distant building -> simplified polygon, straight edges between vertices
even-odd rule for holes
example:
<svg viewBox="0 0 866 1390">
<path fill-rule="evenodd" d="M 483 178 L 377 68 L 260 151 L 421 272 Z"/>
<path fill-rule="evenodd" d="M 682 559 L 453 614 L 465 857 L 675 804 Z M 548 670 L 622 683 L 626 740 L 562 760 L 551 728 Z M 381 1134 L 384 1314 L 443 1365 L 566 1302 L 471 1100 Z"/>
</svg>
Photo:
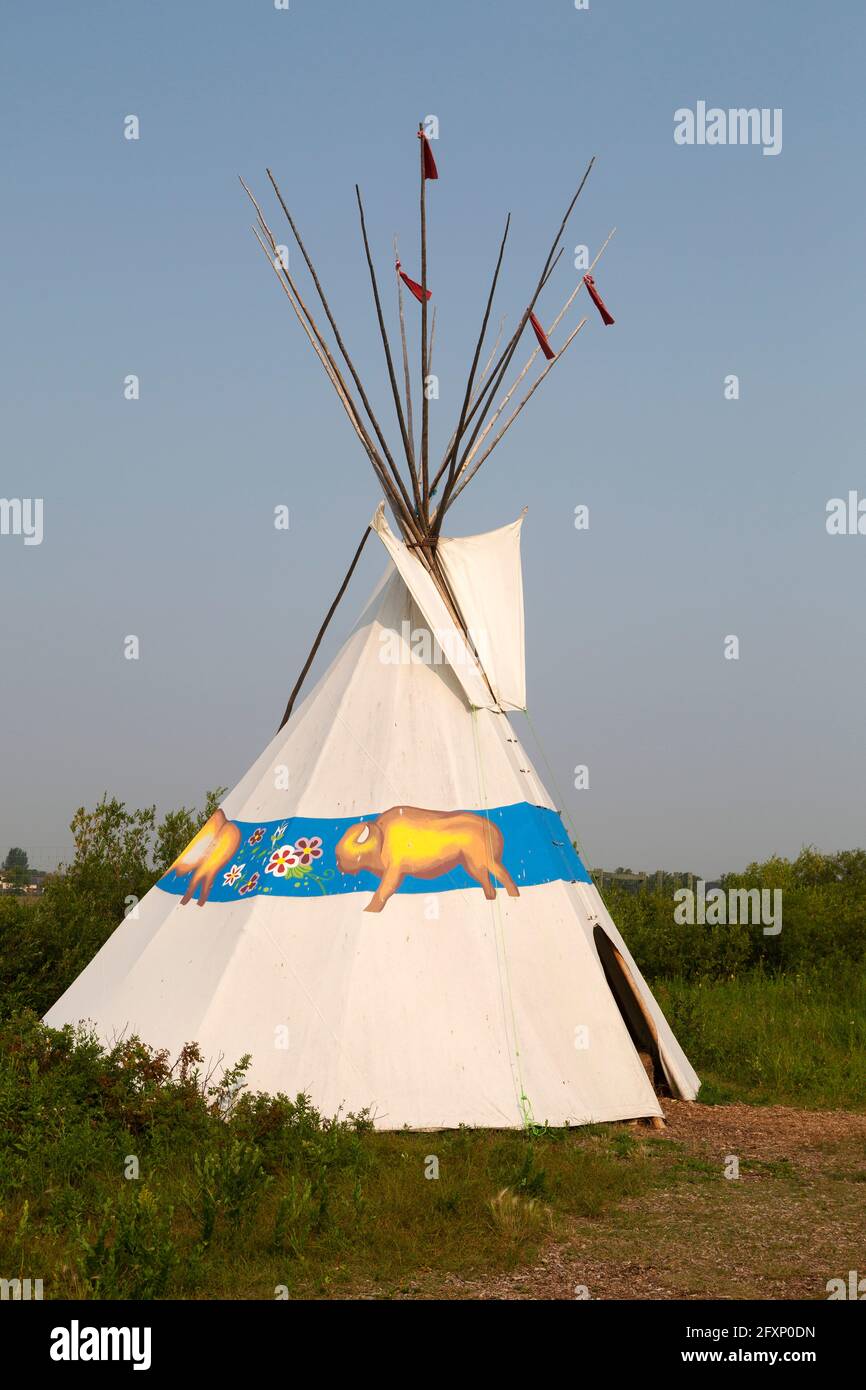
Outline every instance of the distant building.
<svg viewBox="0 0 866 1390">
<path fill-rule="evenodd" d="M 694 889 L 700 876 L 690 872 L 666 871 L 661 869 L 654 871 L 633 871 L 627 868 L 619 867 L 614 870 L 599 868 L 592 869 L 591 873 L 596 886 L 601 890 L 608 887 L 616 887 L 628 892 L 637 893 L 643 892 L 672 893 L 682 887 Z"/>
<path fill-rule="evenodd" d="M 31 869 L 27 871 L 32 876 L 28 882 L 18 885 L 0 874 L 0 894 L 11 893 L 24 893 L 30 895 L 41 895 L 44 889 L 44 882 L 47 876 L 45 872 Z"/>
</svg>

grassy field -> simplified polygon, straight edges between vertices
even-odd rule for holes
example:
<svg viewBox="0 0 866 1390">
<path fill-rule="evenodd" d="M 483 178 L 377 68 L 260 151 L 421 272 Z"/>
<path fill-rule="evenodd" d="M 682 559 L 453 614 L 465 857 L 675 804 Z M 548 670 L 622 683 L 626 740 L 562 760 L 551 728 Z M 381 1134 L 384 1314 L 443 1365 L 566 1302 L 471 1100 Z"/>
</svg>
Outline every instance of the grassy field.
<svg viewBox="0 0 866 1390">
<path fill-rule="evenodd" d="M 733 979 L 702 981 L 661 980 L 654 983 L 655 994 L 702 1079 L 701 1099 L 707 1103 L 740 1100 L 762 1104 L 778 1103 L 822 1109 L 866 1108 L 866 971 L 862 966 L 841 964 L 837 969 L 771 977 L 758 970 Z"/>
<path fill-rule="evenodd" d="M 659 1135 L 638 1124 L 516 1134 L 465 1130 L 436 1134 L 373 1134 L 363 1117 L 328 1123 L 303 1102 L 244 1096 L 227 1112 L 229 1087 L 203 1089 L 193 1054 L 174 1069 L 145 1049 L 128 1045 L 107 1058 L 96 1045 L 51 1034 L 31 1017 L 9 1021 L 0 1032 L 0 1268 L 4 1277 L 43 1278 L 46 1297 L 273 1298 L 278 1288 L 291 1297 L 576 1297 L 584 1286 L 592 1297 L 824 1297 L 825 1279 L 858 1266 L 855 1233 L 866 1228 L 866 1131 L 863 1045 L 865 981 L 858 975 L 842 987 L 820 977 L 660 983 L 658 991 L 684 1044 L 703 1072 L 710 1105 L 668 1104 L 669 1130 Z M 739 1180 L 724 1177 L 729 1153 L 740 1159 Z M 732 1101 L 805 1107 L 770 1112 Z"/>
</svg>

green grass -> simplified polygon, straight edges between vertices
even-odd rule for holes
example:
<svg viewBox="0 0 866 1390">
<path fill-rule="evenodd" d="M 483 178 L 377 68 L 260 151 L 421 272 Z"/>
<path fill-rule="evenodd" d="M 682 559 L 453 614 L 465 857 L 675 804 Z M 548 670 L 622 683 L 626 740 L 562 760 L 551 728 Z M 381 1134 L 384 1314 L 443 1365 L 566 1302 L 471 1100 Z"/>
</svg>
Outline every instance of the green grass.
<svg viewBox="0 0 866 1390">
<path fill-rule="evenodd" d="M 427 1135 L 364 1134 L 357 1154 L 323 1178 L 319 1157 L 303 1156 L 284 1165 L 248 1148 L 252 1181 L 241 1197 L 241 1216 L 233 1215 L 218 1194 L 212 1219 L 204 1211 L 196 1175 L 197 1150 L 166 1160 L 144 1154 L 139 1181 L 124 1182 L 115 1163 L 95 1166 L 78 1189 L 49 1185 L 11 1203 L 4 1213 L 0 1249 L 4 1270 L 45 1279 L 45 1297 L 149 1298 L 273 1298 L 280 1284 L 294 1297 L 323 1297 L 353 1293 L 386 1298 L 417 1283 L 457 1273 L 466 1278 L 507 1270 L 534 1257 L 551 1235 L 563 1234 L 569 1217 L 599 1218 L 630 1198 L 688 1176 L 701 1180 L 705 1166 L 679 1153 L 678 1146 L 642 1136 L 623 1152 L 616 1126 L 604 1136 L 586 1136 L 579 1131 L 539 1138 L 486 1132 Z M 439 1160 L 439 1179 L 424 1177 L 432 1154 Z M 205 1152 L 218 1154 L 222 1140 Z"/>
<path fill-rule="evenodd" d="M 243 1097 L 225 1114 L 229 1088 L 203 1084 L 193 1053 L 172 1073 L 165 1059 L 130 1043 L 105 1056 L 93 1041 L 45 1030 L 32 1018 L 21 1018 L 0 1032 L 0 1265 L 6 1277 L 43 1278 L 46 1298 L 271 1297 L 281 1284 L 293 1295 L 324 1296 L 351 1291 L 386 1296 L 416 1278 L 507 1269 L 536 1252 L 565 1217 L 596 1217 L 665 1180 L 658 1147 L 650 1138 L 610 1126 L 588 1131 L 373 1133 L 364 1117 L 325 1121 L 302 1099 Z"/>
<path fill-rule="evenodd" d="M 866 1109 L 866 973 L 861 965 L 851 964 L 845 969 L 772 977 L 758 971 L 732 979 L 709 981 L 657 981 L 653 988 L 679 1040 L 703 1079 L 700 1099 L 708 1104 L 742 1100 L 760 1104 L 785 1104 L 818 1109 Z"/>
<path fill-rule="evenodd" d="M 0 1269 L 4 1277 L 43 1278 L 46 1297 L 154 1298 L 272 1298 L 280 1285 L 293 1297 L 386 1296 L 442 1286 L 451 1276 L 487 1278 L 531 1260 L 547 1243 L 582 1222 L 601 1228 L 620 1221 L 626 1233 L 633 1205 L 664 1189 L 703 1184 L 710 1198 L 718 1186 L 718 1165 L 636 1125 L 525 1132 L 373 1133 L 365 1116 L 323 1119 L 304 1098 L 245 1096 L 229 1104 L 236 1076 L 209 1088 L 193 1048 L 177 1065 L 131 1041 L 106 1055 L 93 1040 L 52 1032 L 24 1013 L 0 1026 Z M 837 981 L 823 976 L 656 982 L 655 988 L 676 1032 L 704 1079 L 701 1099 L 862 1110 L 866 1093 L 866 983 L 858 970 Z M 753 1163 L 754 1176 L 797 1188 L 786 1164 Z"/>
</svg>

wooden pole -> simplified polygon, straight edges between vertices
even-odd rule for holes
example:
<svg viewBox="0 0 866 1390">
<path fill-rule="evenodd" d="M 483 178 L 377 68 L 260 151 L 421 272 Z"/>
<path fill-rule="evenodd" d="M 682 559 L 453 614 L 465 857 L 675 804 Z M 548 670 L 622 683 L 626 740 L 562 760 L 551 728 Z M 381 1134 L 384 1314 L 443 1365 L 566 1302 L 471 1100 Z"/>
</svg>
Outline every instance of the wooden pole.
<svg viewBox="0 0 866 1390">
<path fill-rule="evenodd" d="M 259 220 L 271 246 L 270 253 L 257 229 L 253 230 L 311 344 L 319 357 L 368 455 L 398 523 L 405 534 L 421 539 L 421 533 L 411 511 L 411 504 L 404 490 L 402 500 L 372 442 L 327 345 L 298 293 L 291 277 L 279 258 L 273 236 L 259 211 Z M 243 185 L 257 210 L 258 206 L 249 190 Z"/>
<path fill-rule="evenodd" d="M 436 561 L 429 537 L 422 531 L 420 522 L 411 512 L 406 513 L 381 460 L 367 434 L 335 364 L 327 358 L 327 345 L 319 346 L 301 313 L 301 309 L 277 269 L 278 256 L 270 254 L 258 231 L 254 227 L 254 233 L 291 304 L 309 340 L 333 384 L 350 420 L 367 452 L 377 477 L 407 542 L 413 547 L 440 593 L 452 618 L 465 635 L 468 645 L 472 645 L 465 622 L 459 611 L 441 568 Z"/>
<path fill-rule="evenodd" d="M 474 389 L 471 404 L 474 404 L 477 393 L 487 376 L 498 350 L 504 328 L 505 316 L 501 319 L 494 344 L 485 366 L 480 375 L 478 386 Z M 433 496 L 444 472 L 456 434 L 456 427 L 449 440 L 444 459 L 431 483 L 431 497 Z"/>
<path fill-rule="evenodd" d="M 276 264 L 278 258 L 273 250 L 273 243 L 270 251 L 257 227 L 252 227 L 253 232 L 269 263 L 277 275 L 280 283 L 308 339 L 331 382 L 358 436 L 374 463 L 383 467 L 359 417 L 354 403 L 346 390 L 338 372 L 334 370 L 328 358 L 326 347 L 322 346 L 304 316 L 301 305 L 296 299 L 290 285 L 284 281 Z"/>
<path fill-rule="evenodd" d="M 348 570 L 320 628 L 307 658 L 291 693 L 283 716 L 277 731 L 281 730 L 289 720 L 296 700 L 332 617 L 350 581 L 370 533 L 370 527 L 366 526 Z"/>
<path fill-rule="evenodd" d="M 572 332 L 554 358 L 550 360 L 495 437 L 487 449 L 465 475 L 453 492 L 450 500 L 452 504 L 478 471 L 511 426 L 549 372 L 562 357 L 587 321 L 585 317 Z"/>
<path fill-rule="evenodd" d="M 511 213 L 507 218 L 491 283 L 467 381 L 465 393 L 450 455 L 444 463 L 451 470 L 461 440 L 470 405 L 475 377 L 497 285 L 510 226 Z"/>
<path fill-rule="evenodd" d="M 469 416 L 469 421 L 482 404 L 485 396 L 493 395 L 497 389 L 537 300 L 562 254 L 562 248 L 555 255 L 556 245 L 566 226 L 572 211 L 588 178 L 595 160 L 593 156 L 563 217 L 554 239 L 533 296 L 521 319 L 515 332 L 494 369 L 494 374 Z"/>
<path fill-rule="evenodd" d="M 428 463 L 429 441 L 429 402 L 427 394 L 428 359 L 427 318 L 427 238 L 426 215 L 426 185 L 424 152 L 423 123 L 419 123 L 419 132 L 422 137 L 419 141 L 420 175 L 420 228 L 421 250 L 421 284 L 422 288 L 421 307 L 421 397 L 422 418 L 421 431 L 422 526 L 427 530 L 429 511 L 429 482 Z"/>
<path fill-rule="evenodd" d="M 480 417 L 471 436 L 466 450 L 460 462 L 461 466 L 482 427 L 492 399 L 499 388 L 540 293 L 555 263 L 556 247 L 595 161 L 593 156 L 562 218 L 545 262 L 534 293 L 518 324 L 517 328 L 494 369 L 487 386 L 482 390 L 465 423 L 467 429 L 472 417 L 480 411 Z M 449 475 L 433 529 L 435 536 L 439 534 L 459 470 L 457 466 L 457 455 L 460 443 L 459 439 L 449 467 Z"/>
<path fill-rule="evenodd" d="M 407 508 L 411 513 L 412 505 L 384 435 L 373 411 L 360 378 L 349 355 L 311 259 L 301 238 L 294 221 L 271 171 L 267 168 L 266 172 L 291 228 L 294 237 L 301 251 L 343 359 L 353 379 L 364 408 L 376 434 L 383 454 L 404 498 Z"/>
<path fill-rule="evenodd" d="M 405 322 L 403 296 L 403 283 L 399 275 L 395 273 L 398 299 L 398 310 L 400 327 L 404 376 L 404 385 L 406 404 L 406 412 L 407 430 L 413 469 L 415 468 L 414 438 L 414 429 L 411 384 Z M 394 248 L 395 263 L 399 259 L 397 238 L 395 235 L 393 244 Z"/>
<path fill-rule="evenodd" d="M 327 345 L 319 346 L 303 317 L 300 308 L 278 269 L 275 243 L 269 233 L 274 253 L 270 254 L 258 231 L 254 228 L 254 233 L 291 304 L 338 395 L 368 455 L 388 501 L 407 541 L 413 536 L 412 545 L 440 593 L 450 614 L 471 645 L 466 625 L 459 611 L 441 568 L 436 561 L 429 537 L 422 532 L 420 520 L 410 513 L 406 514 L 380 459 L 362 424 L 333 360 L 327 358 Z"/>
<path fill-rule="evenodd" d="M 355 188 L 358 205 L 362 235 L 371 282 L 376 310 L 394 402 L 404 446 L 416 507 L 420 514 L 420 496 L 413 455 L 410 445 L 385 324 L 374 266 L 368 240 L 364 210 L 359 187 L 356 183 Z"/>
<path fill-rule="evenodd" d="M 493 414 L 487 422 L 465 459 L 460 471 L 461 475 L 472 462 L 473 458 L 500 416 L 520 383 L 525 378 L 541 349 L 536 346 L 523 368 Z M 582 277 L 547 331 L 548 338 L 552 335 L 585 283 Z M 592 272 L 616 231 L 615 226 L 608 235 L 591 264 L 587 273 Z"/>
</svg>

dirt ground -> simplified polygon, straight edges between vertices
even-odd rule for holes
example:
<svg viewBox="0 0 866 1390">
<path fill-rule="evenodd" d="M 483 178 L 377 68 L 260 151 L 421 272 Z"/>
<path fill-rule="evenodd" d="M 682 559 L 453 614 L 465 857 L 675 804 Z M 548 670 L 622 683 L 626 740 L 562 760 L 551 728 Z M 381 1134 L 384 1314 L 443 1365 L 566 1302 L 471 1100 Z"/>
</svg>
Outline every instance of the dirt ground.
<svg viewBox="0 0 866 1390">
<path fill-rule="evenodd" d="M 827 1281 L 856 1269 L 866 1277 L 866 1115 L 843 1112 L 807 1112 L 784 1107 L 710 1106 L 665 1100 L 666 1129 L 652 1136 L 654 1142 L 666 1144 L 674 1162 L 682 1155 L 682 1174 L 661 1190 L 624 1203 L 601 1218 L 573 1220 L 564 1238 L 561 1230 L 536 1263 L 503 1275 L 473 1281 L 451 1276 L 436 1287 L 416 1288 L 403 1296 L 460 1299 L 769 1299 L 827 1299 Z M 725 1178 L 729 1155 L 739 1159 L 740 1178 Z"/>
</svg>

